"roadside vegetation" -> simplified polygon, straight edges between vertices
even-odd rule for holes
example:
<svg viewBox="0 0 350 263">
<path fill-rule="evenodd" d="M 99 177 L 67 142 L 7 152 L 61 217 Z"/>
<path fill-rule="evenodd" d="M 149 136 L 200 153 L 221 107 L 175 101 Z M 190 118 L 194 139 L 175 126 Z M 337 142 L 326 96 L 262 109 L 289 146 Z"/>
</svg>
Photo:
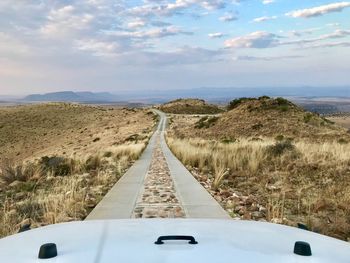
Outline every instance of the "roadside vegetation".
<svg viewBox="0 0 350 263">
<path fill-rule="evenodd" d="M 231 102 L 229 106 L 230 110 L 209 125 L 197 126 L 208 121 L 200 118 L 184 116 L 173 117 L 168 131 L 167 142 L 172 151 L 188 168 L 196 178 L 230 214 L 234 218 L 265 221 L 295 226 L 299 223 L 307 226 L 310 230 L 345 240 L 350 240 L 350 146 L 349 135 L 346 130 L 315 114 L 306 112 L 284 99 L 272 99 L 262 97 L 258 99 L 246 98 Z M 191 136 L 189 130 L 195 131 Z"/>
<path fill-rule="evenodd" d="M 140 155 L 146 146 L 154 128 L 157 122 L 157 117 L 152 112 L 140 109 L 108 108 L 71 104 L 54 103 L 37 105 L 4 108 L 0 108 L 1 123 L 0 134 L 5 142 L 0 145 L 1 152 L 0 161 L 0 237 L 4 237 L 15 233 L 29 225 L 33 228 L 58 223 L 84 219 L 103 197 Z"/>
<path fill-rule="evenodd" d="M 349 141 L 350 137 L 348 129 L 335 125 L 334 122 L 317 114 L 306 111 L 286 99 L 280 98 L 272 99 L 266 96 L 258 98 L 242 98 L 231 101 L 227 107 L 227 111 L 219 115 L 211 116 L 198 116 L 180 115 L 172 116 L 172 129 L 169 131 L 178 138 L 207 138 L 215 140 L 220 140 L 240 138 L 258 138 L 262 136 L 272 138 L 279 136 L 296 140 L 303 139 L 310 141 L 318 142 L 331 141 L 335 139 L 343 139 Z"/>
<path fill-rule="evenodd" d="M 222 113 L 224 110 L 215 105 L 206 103 L 204 100 L 196 99 L 177 99 L 164 104 L 160 106 L 159 107 L 160 110 L 166 113 L 175 114 L 215 114 Z"/>
<path fill-rule="evenodd" d="M 270 139 L 264 139 L 257 141 L 244 139 L 240 139 L 233 143 L 226 143 L 201 139 L 182 139 L 168 138 L 168 144 L 176 156 L 188 167 L 195 177 L 199 180 L 233 217 L 248 219 L 263 220 L 295 226 L 299 223 L 305 224 L 312 230 L 346 240 L 350 237 L 350 144 L 330 143 L 310 143 L 302 141 L 295 143 L 288 141 L 274 141 Z"/>
<path fill-rule="evenodd" d="M 67 158 L 54 156 L 49 157 L 44 155 L 39 161 L 23 164 L 16 164 L 8 162 L 4 162 L 0 167 L 0 186 L 1 190 L 0 197 L 1 204 L 0 217 L 0 238 L 18 232 L 20 228 L 28 224 L 32 227 L 36 227 L 63 222 L 78 220 L 83 220 L 117 181 L 131 164 L 139 157 L 145 147 L 146 143 L 144 143 L 122 145 L 110 148 L 106 152 L 90 156 L 84 159 Z"/>
</svg>

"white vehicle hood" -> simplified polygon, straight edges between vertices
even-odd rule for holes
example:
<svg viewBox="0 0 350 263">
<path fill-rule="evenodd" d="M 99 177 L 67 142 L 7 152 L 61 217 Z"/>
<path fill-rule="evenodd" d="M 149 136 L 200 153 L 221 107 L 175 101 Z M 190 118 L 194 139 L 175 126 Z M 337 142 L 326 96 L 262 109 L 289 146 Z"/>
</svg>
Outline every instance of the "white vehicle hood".
<svg viewBox="0 0 350 263">
<path fill-rule="evenodd" d="M 47 226 L 11 236 L 0 240 L 0 262 L 13 263 L 49 262 L 62 263 L 115 263 L 119 262 L 128 263 L 152 263 L 180 263 L 195 263 L 266 262 L 294 262 L 350 262 L 350 244 L 342 241 L 300 229 L 274 224 L 250 221 L 219 220 L 181 219 L 129 219 L 125 220 L 113 220 L 74 222 Z M 185 241 L 164 241 L 163 245 L 154 245 L 158 237 L 165 235 L 187 235 L 195 237 L 198 244 L 192 245 Z M 38 259 L 39 247 L 46 243 L 56 243 L 58 253 L 57 257 L 49 259 Z M 311 245 L 312 256 L 300 256 L 293 253 L 295 241 L 305 241 Z"/>
</svg>

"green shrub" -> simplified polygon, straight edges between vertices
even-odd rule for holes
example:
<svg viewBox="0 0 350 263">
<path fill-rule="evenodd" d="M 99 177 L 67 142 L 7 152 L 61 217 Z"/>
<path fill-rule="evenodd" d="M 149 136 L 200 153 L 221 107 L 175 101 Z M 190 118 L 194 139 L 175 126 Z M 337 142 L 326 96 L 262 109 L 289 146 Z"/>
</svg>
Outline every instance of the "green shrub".
<svg viewBox="0 0 350 263">
<path fill-rule="evenodd" d="M 305 123 L 309 123 L 313 116 L 313 114 L 311 113 L 306 113 L 306 115 L 304 115 L 304 121 Z"/>
<path fill-rule="evenodd" d="M 17 188 L 19 191 L 20 192 L 30 192 L 34 191 L 34 190 L 36 186 L 36 182 L 30 181 L 26 182 L 24 182 L 20 184 Z"/>
<path fill-rule="evenodd" d="M 0 181 L 5 184 L 8 185 L 15 181 L 26 182 L 32 178 L 36 175 L 42 176 L 42 172 L 43 172 L 40 168 L 33 164 L 27 164 L 26 166 L 20 165 L 16 165 L 10 163 L 10 162 L 6 162 L 2 164 L 0 171 Z"/>
<path fill-rule="evenodd" d="M 290 140 L 283 140 L 285 141 L 277 142 L 274 145 L 268 146 L 267 151 L 268 149 L 268 153 L 272 154 L 274 156 L 279 156 L 283 154 L 288 151 L 294 151 L 295 149 L 295 147 Z"/>
<path fill-rule="evenodd" d="M 235 138 L 225 138 L 221 140 L 221 143 L 228 144 L 233 143 L 237 141 Z"/>
<path fill-rule="evenodd" d="M 44 210 L 43 206 L 37 201 L 35 200 L 29 199 L 27 199 L 22 202 L 17 203 L 16 206 L 16 210 L 19 218 L 23 217 L 30 218 L 33 220 L 41 220 L 39 219 L 43 216 Z"/>
<path fill-rule="evenodd" d="M 102 161 L 100 157 L 101 156 L 95 155 L 94 156 L 90 156 L 87 160 L 85 164 L 86 170 L 89 171 L 95 171 L 99 169 L 102 165 Z"/>
<path fill-rule="evenodd" d="M 255 142 L 259 141 L 263 141 L 263 139 L 256 137 L 252 137 L 254 138 L 249 139 L 249 141 L 257 141 Z"/>
<path fill-rule="evenodd" d="M 259 123 L 252 126 L 253 131 L 254 130 L 258 130 L 262 128 L 263 126 L 263 124 Z"/>
<path fill-rule="evenodd" d="M 258 100 L 263 100 L 270 99 L 270 97 L 265 95 L 260 97 L 259 96 Z"/>
<path fill-rule="evenodd" d="M 289 101 L 281 97 L 279 97 L 274 100 L 276 101 L 278 105 L 282 106 L 285 105 L 289 105 L 290 104 Z"/>
<path fill-rule="evenodd" d="M 327 123 L 330 124 L 334 124 L 336 123 L 324 117 L 321 118 Z"/>
<path fill-rule="evenodd" d="M 275 138 L 276 141 L 283 141 L 284 140 L 284 136 L 282 135 L 277 135 Z"/>
<path fill-rule="evenodd" d="M 338 141 L 339 144 L 348 144 L 348 141 L 346 139 L 342 138 L 341 137 Z"/>
<path fill-rule="evenodd" d="M 287 112 L 289 110 L 289 106 L 287 105 L 281 105 L 278 107 L 280 111 L 285 112 Z"/>
<path fill-rule="evenodd" d="M 228 110 L 231 110 L 237 107 L 243 102 L 251 100 L 256 100 L 253 98 L 249 98 L 243 97 L 241 98 L 235 99 L 229 102 L 229 105 L 227 107 Z"/>
<path fill-rule="evenodd" d="M 136 143 L 139 139 L 139 134 L 133 134 L 129 136 L 125 139 L 125 141 L 130 142 L 135 141 Z"/>
<path fill-rule="evenodd" d="M 111 157 L 113 153 L 110 151 L 108 151 L 104 153 L 103 156 L 103 157 L 107 157 L 107 158 Z"/>
<path fill-rule="evenodd" d="M 72 168 L 71 162 L 68 158 L 54 156 L 52 157 L 45 156 L 41 158 L 40 163 L 41 166 L 43 170 L 47 172 L 51 172 L 54 176 L 63 176 L 70 175 L 71 173 L 71 166 Z"/>
<path fill-rule="evenodd" d="M 202 117 L 195 125 L 195 128 L 200 129 L 204 128 L 208 128 L 212 126 L 216 123 L 219 118 L 219 117 L 214 116 L 212 117 L 204 116 L 206 117 Z"/>
</svg>

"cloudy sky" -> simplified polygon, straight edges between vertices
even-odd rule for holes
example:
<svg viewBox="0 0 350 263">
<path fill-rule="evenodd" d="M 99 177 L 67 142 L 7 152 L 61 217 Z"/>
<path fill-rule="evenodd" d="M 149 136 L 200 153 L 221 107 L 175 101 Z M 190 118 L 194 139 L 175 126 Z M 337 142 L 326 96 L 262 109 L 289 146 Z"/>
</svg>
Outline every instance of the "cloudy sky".
<svg viewBox="0 0 350 263">
<path fill-rule="evenodd" d="M 210 1 L 186 0 L 7 0 L 0 0 L 0 94 L 23 94 L 64 90 L 116 91 L 130 89 L 136 90 L 155 89 L 181 89 L 213 86 L 220 87 L 259 87 L 263 86 L 284 87 L 309 85 L 314 86 L 350 86 L 350 1 L 337 2 L 324 0 L 215 0 Z"/>
</svg>

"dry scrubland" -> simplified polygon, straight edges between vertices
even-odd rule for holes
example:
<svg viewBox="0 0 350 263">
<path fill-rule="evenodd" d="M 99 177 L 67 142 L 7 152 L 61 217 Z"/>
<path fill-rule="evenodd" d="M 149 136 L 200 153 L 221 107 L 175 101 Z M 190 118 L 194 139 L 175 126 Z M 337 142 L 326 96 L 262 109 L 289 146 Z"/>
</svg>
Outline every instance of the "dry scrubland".
<svg viewBox="0 0 350 263">
<path fill-rule="evenodd" d="M 69 104 L 44 104 L 38 105 L 0 108 L 0 223 L 0 237 L 15 233 L 22 227 L 30 223 L 34 227 L 55 223 L 84 219 L 133 162 L 139 157 L 146 145 L 156 123 L 156 117 L 150 112 L 143 110 L 98 107 Z"/>
<path fill-rule="evenodd" d="M 176 99 L 178 100 L 171 101 L 162 105 L 158 107 L 158 109 L 166 113 L 175 114 L 215 114 L 223 112 L 224 111 L 217 106 L 212 104 L 207 104 L 204 100 L 196 99 Z"/>
<path fill-rule="evenodd" d="M 330 120 L 341 126 L 342 126 L 350 130 L 350 113 L 346 113 L 348 114 L 344 114 L 336 116 L 326 117 Z"/>
<path fill-rule="evenodd" d="M 230 105 L 231 110 L 219 117 L 200 117 L 176 116 L 171 119 L 167 139 L 169 146 L 175 154 L 191 171 L 195 176 L 234 218 L 263 220 L 295 226 L 301 222 L 314 231 L 346 240 L 350 239 L 350 136 L 346 130 L 317 115 L 305 112 L 289 102 L 282 100 L 272 100 L 265 97 L 258 100 L 236 100 Z"/>
</svg>

